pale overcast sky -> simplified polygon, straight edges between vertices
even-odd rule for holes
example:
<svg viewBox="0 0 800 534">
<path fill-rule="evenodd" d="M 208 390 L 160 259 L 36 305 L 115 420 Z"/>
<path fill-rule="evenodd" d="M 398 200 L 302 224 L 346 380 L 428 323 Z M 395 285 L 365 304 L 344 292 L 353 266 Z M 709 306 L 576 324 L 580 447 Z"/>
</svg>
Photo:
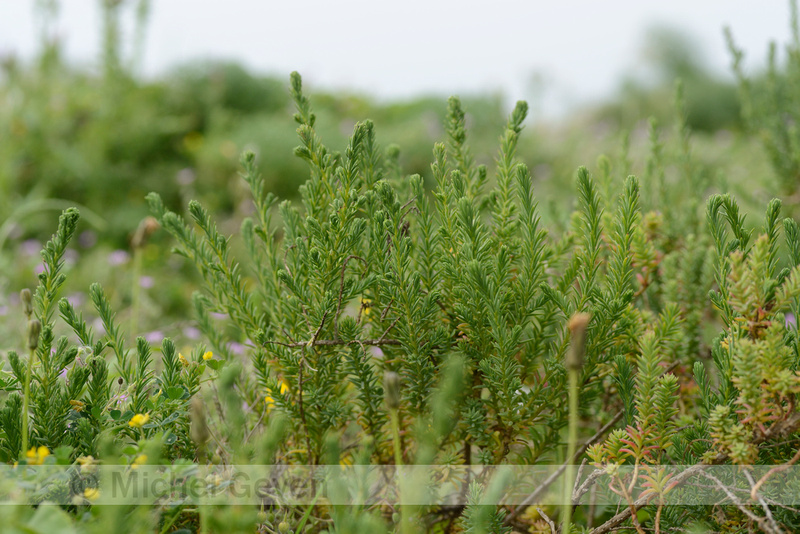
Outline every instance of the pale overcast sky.
<svg viewBox="0 0 800 534">
<path fill-rule="evenodd" d="M 628 0 L 553 0 L 545 1 L 497 0 L 486 2 L 463 0 L 404 0 L 390 3 L 380 0 L 217 0 L 152 0 L 142 69 L 147 76 L 159 75 L 174 64 L 200 58 L 232 58 L 257 71 L 284 76 L 297 69 L 309 85 L 320 88 L 348 88 L 385 99 L 406 98 L 429 92 L 440 96 L 499 90 L 510 99 L 532 98 L 532 76 L 538 72 L 545 81 L 545 110 L 548 115 L 614 92 L 624 74 L 643 71 L 641 52 L 647 29 L 659 24 L 681 28 L 696 39 L 708 64 L 719 73 L 727 73 L 730 62 L 721 28 L 730 26 L 739 45 L 747 51 L 747 66 L 763 65 L 770 39 L 784 44 L 789 36 L 789 1 L 697 0 L 644 1 Z M 99 0 L 62 0 L 57 31 L 71 60 L 91 65 L 98 61 L 100 37 Z M 0 54 L 15 53 L 29 59 L 38 48 L 33 0 L 0 0 Z"/>
</svg>

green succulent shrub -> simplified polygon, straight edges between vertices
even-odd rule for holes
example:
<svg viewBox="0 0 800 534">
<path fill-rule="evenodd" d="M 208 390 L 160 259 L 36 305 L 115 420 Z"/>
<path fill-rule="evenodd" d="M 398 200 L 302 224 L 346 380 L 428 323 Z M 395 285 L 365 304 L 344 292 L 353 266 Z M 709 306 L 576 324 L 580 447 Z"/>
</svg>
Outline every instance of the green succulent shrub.
<svg viewBox="0 0 800 534">
<path fill-rule="evenodd" d="M 800 172 L 800 159 L 798 159 L 798 144 L 800 140 L 797 125 L 797 97 L 798 77 L 800 73 L 800 26 L 796 1 L 792 1 L 788 3 L 791 11 L 791 40 L 785 47 L 785 64 L 780 66 L 777 45 L 773 42 L 769 47 L 766 73 L 757 77 L 746 74 L 744 66 L 744 52 L 736 46 L 732 31 L 726 28 L 725 33 L 729 50 L 733 59 L 733 69 L 739 85 L 740 99 L 742 103 L 742 117 L 747 127 L 759 137 L 768 154 L 782 192 L 796 202 Z"/>
<path fill-rule="evenodd" d="M 501 131 L 494 166 L 479 165 L 468 141 L 467 113 L 458 97 L 448 100 L 443 142 L 433 145 L 430 184 L 402 170 L 397 146 L 380 147 L 372 121 L 357 122 L 342 153 L 324 145 L 313 109 L 296 72 L 289 85 L 300 144 L 294 151 L 310 172 L 297 201 L 278 201 L 249 150 L 241 158 L 241 175 L 253 199 L 239 232 L 231 237 L 199 201 L 189 202 L 187 218 L 154 192 L 147 197 L 152 215 L 176 242 L 175 251 L 198 270 L 204 284 L 188 304 L 205 339 L 184 356 L 168 338 L 157 348 L 140 336 L 130 343 L 100 285 L 88 290 L 102 333 L 60 293 L 65 280 L 64 256 L 78 225 L 78 210 L 67 209 L 43 252 L 44 270 L 34 291 L 23 291 L 18 311 L 27 321 L 23 350 L 9 351 L 0 368 L 0 457 L 11 475 L 42 465 L 198 468 L 241 465 L 342 466 L 536 467 L 555 466 L 554 473 L 513 504 L 493 502 L 496 490 L 480 478 L 456 479 L 462 504 L 414 502 L 401 484 L 401 503 L 337 505 L 314 480 L 304 487 L 312 499 L 303 506 L 265 499 L 259 504 L 202 505 L 176 501 L 140 506 L 91 504 L 105 488 L 87 485 L 78 500 L 61 506 L 2 506 L 0 520 L 16 531 L 159 532 L 557 532 L 638 531 L 790 532 L 800 528 L 800 520 L 786 493 L 775 493 L 767 480 L 797 462 L 800 343 L 796 323 L 800 308 L 800 228 L 792 218 L 781 218 L 781 201 L 768 202 L 763 224 L 752 226 L 734 198 L 715 186 L 694 154 L 680 85 L 676 88 L 677 126 L 668 152 L 655 121 L 651 123 L 648 162 L 641 181 L 627 172 L 625 163 L 601 157 L 594 176 L 583 166 L 574 174 L 575 200 L 565 226 L 544 224 L 531 172 L 517 154 L 528 105 L 518 102 Z M 778 468 L 741 488 L 710 477 L 705 483 L 728 496 L 714 503 L 668 505 L 667 500 L 688 490 L 706 466 Z M 35 503 L 55 500 L 64 488 L 51 484 Z M 596 495 L 615 495 L 619 506 L 590 504 Z M 129 336 L 138 336 L 134 310 Z"/>
</svg>

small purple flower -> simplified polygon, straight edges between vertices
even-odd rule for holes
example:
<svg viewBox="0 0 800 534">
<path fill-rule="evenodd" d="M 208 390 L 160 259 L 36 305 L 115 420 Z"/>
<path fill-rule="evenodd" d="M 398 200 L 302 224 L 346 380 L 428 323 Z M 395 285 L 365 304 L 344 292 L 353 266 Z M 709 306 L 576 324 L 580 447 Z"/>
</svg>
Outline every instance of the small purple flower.
<svg viewBox="0 0 800 534">
<path fill-rule="evenodd" d="M 110 252 L 107 259 L 110 266 L 118 266 L 128 262 L 130 258 L 129 253 L 124 250 L 118 249 Z"/>
<path fill-rule="evenodd" d="M 231 342 L 228 346 L 229 350 L 234 354 L 239 355 L 243 355 L 245 351 L 246 347 L 242 344 L 237 342 Z"/>
<path fill-rule="evenodd" d="M 74 307 L 77 308 L 81 306 L 85 301 L 85 294 L 78 292 L 73 293 L 66 297 L 68 302 Z"/>
<path fill-rule="evenodd" d="M 229 318 L 228 317 L 227 313 L 210 312 L 210 316 L 218 320 L 221 320 Z"/>
<path fill-rule="evenodd" d="M 6 316 L 8 313 L 9 309 L 7 305 L 0 305 L 0 316 Z"/>
<path fill-rule="evenodd" d="M 124 393 L 119 394 L 111 397 L 109 400 L 110 405 L 117 407 L 115 408 L 120 408 L 126 404 L 128 400 L 128 395 Z"/>
<path fill-rule="evenodd" d="M 191 184 L 195 181 L 196 177 L 194 171 L 190 168 L 185 168 L 180 170 L 177 174 L 176 179 L 177 183 L 182 186 L 187 186 Z"/>
<path fill-rule="evenodd" d="M 139 280 L 139 283 L 140 287 L 147 289 L 152 288 L 154 285 L 154 281 L 153 277 L 149 276 L 141 276 Z"/>
<path fill-rule="evenodd" d="M 163 331 L 155 330 L 147 333 L 143 336 L 148 343 L 154 344 L 159 343 L 163 340 L 164 336 Z"/>
<path fill-rule="evenodd" d="M 785 327 L 788 329 L 796 329 L 797 327 L 797 320 L 794 314 L 789 312 L 787 312 L 784 317 L 785 317 Z"/>
<path fill-rule="evenodd" d="M 79 253 L 72 249 L 68 249 L 64 252 L 64 256 L 63 256 L 65 264 L 70 265 L 74 265 L 77 261 L 79 257 Z"/>
<path fill-rule="evenodd" d="M 105 335 L 106 331 L 103 324 L 101 319 L 100 318 L 96 318 L 92 321 L 91 326 L 98 334 L 99 335 Z"/>
<path fill-rule="evenodd" d="M 96 244 L 97 240 L 97 234 L 91 230 L 86 230 L 80 234 L 78 239 L 79 245 L 83 248 L 90 248 Z"/>
<path fill-rule="evenodd" d="M 187 339 L 194 340 L 199 339 L 201 334 L 200 330 L 192 326 L 184 328 L 183 334 Z"/>
<path fill-rule="evenodd" d="M 35 239 L 29 239 L 24 241 L 20 245 L 20 250 L 24 255 L 29 256 L 33 256 L 37 255 L 42 250 L 42 246 L 41 242 Z"/>
<path fill-rule="evenodd" d="M 34 272 L 37 276 L 40 274 L 44 273 L 46 269 L 44 263 L 40 263 L 34 268 Z"/>
</svg>

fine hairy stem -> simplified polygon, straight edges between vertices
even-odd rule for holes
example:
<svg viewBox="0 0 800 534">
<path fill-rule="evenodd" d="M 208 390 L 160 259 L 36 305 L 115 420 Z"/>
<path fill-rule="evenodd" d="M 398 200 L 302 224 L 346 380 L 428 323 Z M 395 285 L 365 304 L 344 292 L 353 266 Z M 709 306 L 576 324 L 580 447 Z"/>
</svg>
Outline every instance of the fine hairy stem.
<svg viewBox="0 0 800 534">
<path fill-rule="evenodd" d="M 134 264 L 132 280 L 132 291 L 131 318 L 130 322 L 131 326 L 131 334 L 135 336 L 138 331 L 138 323 L 140 311 L 141 293 L 142 254 L 142 247 L 135 247 L 133 253 L 133 258 Z"/>
<path fill-rule="evenodd" d="M 563 494 L 564 516 L 562 532 L 566 533 L 570 532 L 570 527 L 572 511 L 572 496 L 574 472 L 573 458 L 575 454 L 577 438 L 578 422 L 578 376 L 579 370 L 571 368 L 568 370 L 569 388 L 569 417 L 568 440 L 567 460 Z"/>
<path fill-rule="evenodd" d="M 35 358 L 35 349 L 30 349 L 30 351 L 26 373 L 24 386 L 23 407 L 22 411 L 21 450 L 20 458 L 24 458 L 28 448 L 28 424 L 29 414 L 28 414 L 30 399 L 30 387 L 33 363 Z"/>
</svg>

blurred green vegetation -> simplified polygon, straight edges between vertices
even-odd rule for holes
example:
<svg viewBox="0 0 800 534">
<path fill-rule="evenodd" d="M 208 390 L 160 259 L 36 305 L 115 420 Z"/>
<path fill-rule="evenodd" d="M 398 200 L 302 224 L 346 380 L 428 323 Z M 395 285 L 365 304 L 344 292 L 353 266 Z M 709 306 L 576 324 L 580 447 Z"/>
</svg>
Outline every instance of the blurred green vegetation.
<svg viewBox="0 0 800 534">
<path fill-rule="evenodd" d="M 735 84 L 731 81 L 722 79 L 712 71 L 703 58 L 702 48 L 692 36 L 672 27 L 656 26 L 645 32 L 647 37 L 641 51 L 641 59 L 651 79 L 645 81 L 629 77 L 623 81 L 618 96 L 608 103 L 600 106 L 596 113 L 596 119 L 612 120 L 618 127 L 631 128 L 644 117 L 654 117 L 663 123 L 673 117 L 671 91 L 673 80 L 681 79 L 686 89 L 686 106 L 689 126 L 696 132 L 712 133 L 724 129 L 741 129 L 740 105 Z"/>
<path fill-rule="evenodd" d="M 144 198 L 149 191 L 157 191 L 169 208 L 178 211 L 195 198 L 221 217 L 224 230 L 234 232 L 253 207 L 239 173 L 239 156 L 244 149 L 254 150 L 268 189 L 282 198 L 293 198 L 308 176 L 307 166 L 292 153 L 297 144 L 287 79 L 258 75 L 230 62 L 200 62 L 179 66 L 160 79 L 144 80 L 135 75 L 137 42 L 131 58 L 122 57 L 119 27 L 120 9 L 137 7 L 137 38 L 142 39 L 148 1 L 103 0 L 104 47 L 98 70 L 79 68 L 66 63 L 59 42 L 43 35 L 40 55 L 29 63 L 8 56 L 0 61 L 0 230 L 0 313 L 20 288 L 31 284 L 38 259 L 20 252 L 34 240 L 44 242 L 51 232 L 58 209 L 77 204 L 83 214 L 77 250 L 82 268 L 69 281 L 82 288 L 92 281 L 115 282 L 131 287 L 130 263 L 119 264 L 109 271 L 108 257 L 116 251 L 130 251 L 130 237 L 148 213 Z M 531 169 L 545 224 L 566 229 L 573 200 L 572 177 L 578 164 L 607 177 L 606 188 L 618 187 L 629 173 L 642 178 L 646 209 L 659 210 L 668 202 L 686 202 L 688 194 L 704 198 L 713 192 L 728 191 L 737 196 L 745 211 L 758 210 L 777 193 L 778 180 L 760 140 L 741 120 L 736 86 L 711 74 L 693 42 L 681 33 L 665 29 L 653 31 L 644 49 L 654 76 L 648 83 L 626 81 L 615 100 L 552 122 L 527 123 L 519 142 L 519 157 Z M 318 134 L 331 149 L 343 151 L 357 121 L 373 118 L 381 147 L 399 146 L 399 166 L 409 173 L 419 173 L 431 189 L 431 146 L 444 138 L 445 97 L 430 96 L 399 102 L 381 102 L 364 95 L 313 92 Z M 180 307 L 196 282 L 191 269 L 165 255 L 166 238 L 158 232 L 144 257 L 144 272 L 170 282 L 144 292 L 153 328 L 160 318 L 186 316 Z M 499 94 L 464 97 L 470 145 L 477 163 L 486 165 L 493 181 L 495 151 L 511 105 Z M 690 146 L 703 187 L 690 193 L 681 186 L 681 137 L 676 131 L 673 81 L 678 76 L 684 81 L 686 123 L 694 133 Z M 660 198 L 648 173 L 654 139 L 662 146 L 667 198 Z M 123 306 L 131 301 L 131 289 L 110 290 Z M 53 2 L 41 2 L 42 18 L 54 17 Z M 654 130 L 648 124 L 650 116 L 658 121 Z"/>
<path fill-rule="evenodd" d="M 149 210 L 144 195 L 156 191 L 169 209 L 181 213 L 193 198 L 214 213 L 222 235 L 236 234 L 253 207 L 252 195 L 239 175 L 241 151 L 252 150 L 267 191 L 291 200 L 309 176 L 308 164 L 293 154 L 298 141 L 287 79 L 258 75 L 230 62 L 200 62 L 179 66 L 161 79 L 143 80 L 135 74 L 136 58 L 121 57 L 118 18 L 122 7 L 137 6 L 140 28 L 146 21 L 148 0 L 102 0 L 105 43 L 97 72 L 67 64 L 57 41 L 43 40 L 41 55 L 28 64 L 9 56 L 0 62 L 0 259 L 0 349 L 22 347 L 25 324 L 18 295 L 21 288 L 32 287 L 43 268 L 39 252 L 61 209 L 77 203 L 83 216 L 72 245 L 64 254 L 66 282 L 60 292 L 79 312 L 91 309 L 85 289 L 97 281 L 104 286 L 107 301 L 132 338 L 139 335 L 156 346 L 166 335 L 175 339 L 177 351 L 202 364 L 201 336 L 189 296 L 202 284 L 194 263 L 168 251 L 173 242 L 163 231 L 143 236 Z M 615 199 L 629 174 L 639 177 L 642 213 L 648 238 L 659 248 L 642 249 L 642 256 L 653 263 L 642 272 L 666 283 L 662 294 L 642 283 L 644 299 L 670 298 L 681 304 L 695 298 L 704 305 L 688 314 L 693 336 L 685 351 L 693 359 L 719 333 L 709 315 L 704 271 L 705 199 L 715 192 L 736 196 L 751 228 L 762 220 L 763 206 L 776 196 L 790 196 L 784 210 L 797 214 L 798 136 L 794 85 L 800 78 L 800 49 L 796 32 L 786 68 L 776 60 L 773 48 L 767 73 L 751 77 L 738 70 L 741 58 L 733 46 L 739 86 L 710 72 L 692 40 L 670 29 L 652 30 L 645 51 L 652 77 L 646 81 L 627 80 L 613 100 L 554 122 L 528 122 L 518 142 L 517 157 L 530 168 L 543 225 L 555 235 L 569 235 L 579 216 L 573 216 L 575 169 L 583 164 L 596 179 L 598 198 Z M 431 147 L 446 138 L 447 99 L 431 96 L 400 102 L 380 102 L 366 95 L 312 92 L 317 133 L 331 150 L 343 152 L 357 122 L 370 117 L 376 125 L 377 144 L 389 154 L 399 153 L 398 169 L 423 176 L 427 191 L 434 190 Z M 463 98 L 468 142 L 477 164 L 488 167 L 489 187 L 494 186 L 498 140 L 505 129 L 510 104 L 497 94 Z M 572 245 L 569 237 L 546 245 L 560 254 Z M 252 408 L 231 393 L 227 410 Z M 238 328 L 220 326 L 228 337 L 246 342 Z M 683 289 L 686 278 L 702 291 L 691 293 Z M 596 218 L 613 217 L 613 205 L 608 205 Z M 410 188 L 397 171 L 391 182 Z M 230 249 L 241 253 L 242 241 L 233 239 Z M 257 283 L 248 278 L 243 282 L 249 292 Z M 87 325 L 102 333 L 102 320 Z M 55 335 L 72 335 L 63 324 Z M 392 157 L 387 157 L 387 173 L 394 171 Z M 58 4 L 52 0 L 37 3 L 44 8 Z M 231 352 L 244 347 L 237 342 L 229 345 Z M 187 519 L 175 526 L 192 527 Z M 131 239 L 140 228 L 135 247 Z"/>
</svg>

